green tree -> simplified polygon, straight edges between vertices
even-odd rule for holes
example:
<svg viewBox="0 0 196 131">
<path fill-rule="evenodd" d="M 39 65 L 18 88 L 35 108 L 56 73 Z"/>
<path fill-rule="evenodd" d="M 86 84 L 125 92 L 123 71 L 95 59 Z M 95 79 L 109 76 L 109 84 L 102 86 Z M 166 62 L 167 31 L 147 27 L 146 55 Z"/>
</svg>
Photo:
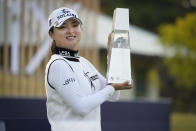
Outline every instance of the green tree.
<svg viewBox="0 0 196 131">
<path fill-rule="evenodd" d="M 196 87 L 196 13 L 189 13 L 191 14 L 187 14 L 184 18 L 177 18 L 175 24 L 168 24 L 160 26 L 159 29 L 160 39 L 163 44 L 165 48 L 166 57 L 164 57 L 164 61 L 169 70 L 171 74 L 176 80 L 178 85 L 181 85 L 190 89 Z"/>
</svg>

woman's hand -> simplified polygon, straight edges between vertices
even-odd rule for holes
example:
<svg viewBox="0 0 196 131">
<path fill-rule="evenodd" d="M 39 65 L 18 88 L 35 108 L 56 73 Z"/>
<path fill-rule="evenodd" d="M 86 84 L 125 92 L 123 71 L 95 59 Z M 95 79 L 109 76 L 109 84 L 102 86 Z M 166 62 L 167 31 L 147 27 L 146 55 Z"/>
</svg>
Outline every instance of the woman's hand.
<svg viewBox="0 0 196 131">
<path fill-rule="evenodd" d="M 110 54 L 110 50 L 111 46 L 110 48 L 111 43 L 111 39 L 112 33 L 109 33 L 108 37 L 107 50 L 107 65 L 109 60 L 110 62 L 109 58 Z"/>
<path fill-rule="evenodd" d="M 123 83 L 117 84 L 111 84 L 115 89 L 116 90 L 122 90 L 129 89 L 133 88 L 133 82 L 132 80 L 130 85 L 128 81 Z"/>
<path fill-rule="evenodd" d="M 109 53 L 111 41 L 111 37 L 112 33 L 109 33 L 108 37 L 107 50 Z"/>
<path fill-rule="evenodd" d="M 108 38 L 107 48 L 107 52 L 110 53 L 110 49 L 111 41 L 112 33 L 109 33 Z"/>
</svg>

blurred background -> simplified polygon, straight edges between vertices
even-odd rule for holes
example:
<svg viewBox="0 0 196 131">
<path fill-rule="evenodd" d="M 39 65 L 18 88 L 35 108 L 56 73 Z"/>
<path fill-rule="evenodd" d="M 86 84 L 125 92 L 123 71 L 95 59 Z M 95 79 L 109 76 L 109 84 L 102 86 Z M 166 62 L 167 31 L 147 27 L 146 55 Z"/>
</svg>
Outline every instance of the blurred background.
<svg viewBox="0 0 196 131">
<path fill-rule="evenodd" d="M 191 131 L 196 130 L 196 48 L 196 0 L 55 0 L 0 0 L 0 95 L 0 99 L 5 98 L 41 98 L 45 99 L 44 76 L 45 67 L 51 55 L 50 48 L 50 39 L 47 30 L 47 18 L 51 11 L 58 7 L 65 6 L 77 10 L 84 24 L 82 28 L 83 33 L 80 45 L 79 54 L 90 60 L 105 77 L 107 65 L 106 57 L 107 53 L 106 47 L 108 34 L 112 31 L 112 16 L 115 8 L 129 8 L 130 22 L 131 65 L 132 77 L 135 83 L 134 89 L 126 91 L 121 91 L 121 101 L 148 101 L 152 102 L 163 101 L 171 101 L 170 128 L 173 131 Z"/>
</svg>

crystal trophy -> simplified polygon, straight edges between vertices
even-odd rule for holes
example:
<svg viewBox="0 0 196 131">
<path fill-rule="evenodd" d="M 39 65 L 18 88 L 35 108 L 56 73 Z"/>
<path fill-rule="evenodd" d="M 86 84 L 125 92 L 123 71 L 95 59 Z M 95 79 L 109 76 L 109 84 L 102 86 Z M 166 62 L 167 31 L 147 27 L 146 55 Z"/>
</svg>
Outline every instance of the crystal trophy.
<svg viewBox="0 0 196 131">
<path fill-rule="evenodd" d="M 113 18 L 112 33 L 110 46 L 108 52 L 108 60 L 107 71 L 107 82 L 110 83 L 122 83 L 128 80 L 131 85 L 131 69 L 130 48 L 129 29 L 129 9 L 123 8 L 115 8 Z"/>
</svg>

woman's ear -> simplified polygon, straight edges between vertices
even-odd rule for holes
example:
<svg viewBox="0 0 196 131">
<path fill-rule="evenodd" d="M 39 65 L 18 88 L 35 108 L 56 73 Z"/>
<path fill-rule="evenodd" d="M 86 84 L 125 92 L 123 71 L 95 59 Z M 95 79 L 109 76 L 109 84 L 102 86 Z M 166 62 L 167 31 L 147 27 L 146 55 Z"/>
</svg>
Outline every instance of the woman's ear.
<svg viewBox="0 0 196 131">
<path fill-rule="evenodd" d="M 53 40 L 53 32 L 51 30 L 49 33 L 49 35 Z"/>
<path fill-rule="evenodd" d="M 83 31 L 83 27 L 80 23 L 79 27 L 80 26 L 81 31 Z"/>
</svg>

